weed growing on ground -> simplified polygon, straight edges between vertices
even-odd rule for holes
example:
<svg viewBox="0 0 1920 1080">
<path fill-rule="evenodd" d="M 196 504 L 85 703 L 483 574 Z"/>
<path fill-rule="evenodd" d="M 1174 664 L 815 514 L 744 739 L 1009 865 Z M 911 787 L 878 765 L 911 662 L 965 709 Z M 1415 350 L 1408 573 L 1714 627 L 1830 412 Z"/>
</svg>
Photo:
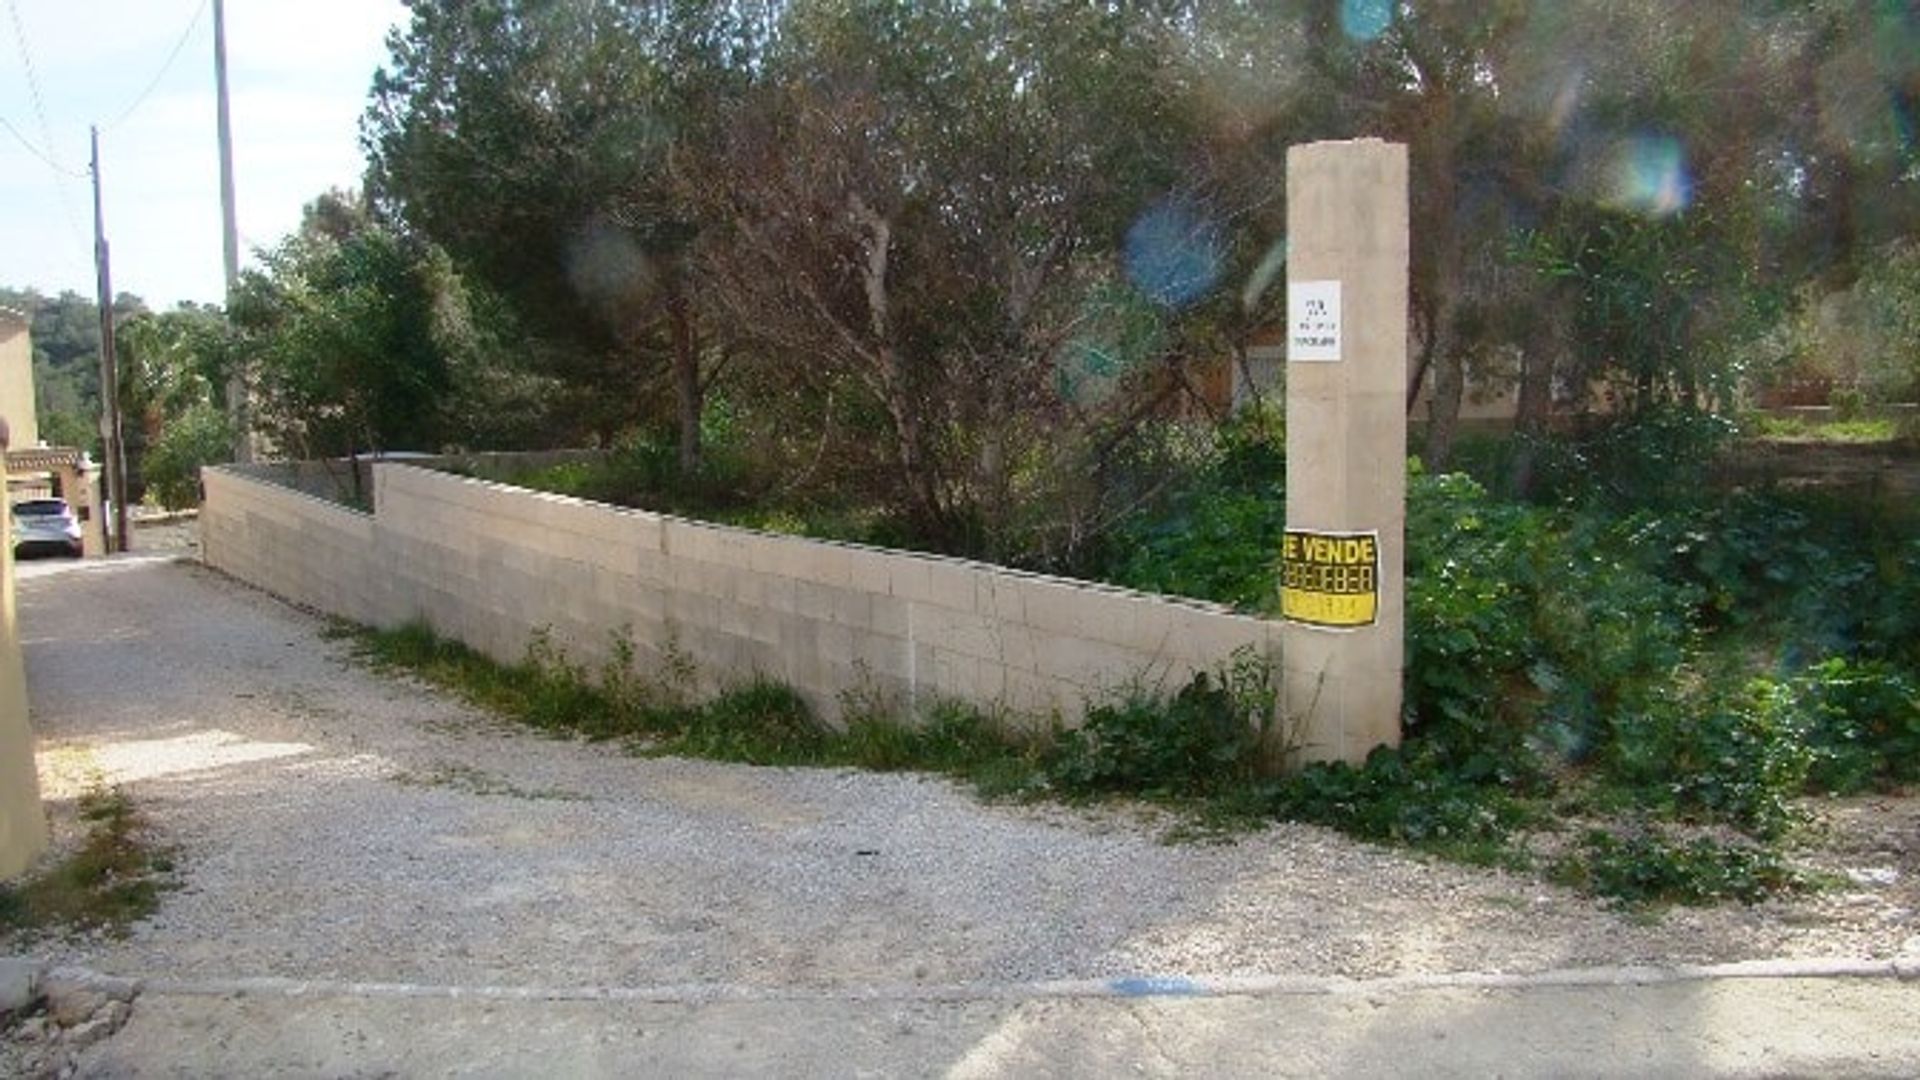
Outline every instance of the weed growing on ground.
<svg viewBox="0 0 1920 1080">
<path fill-rule="evenodd" d="M 589 679 L 586 668 L 567 659 L 546 634 L 536 634 L 523 662 L 502 665 L 457 642 L 441 638 L 422 622 L 390 630 L 359 630 L 355 653 L 378 668 L 410 672 L 471 702 L 548 734 L 624 740 L 634 752 L 652 756 L 687 756 L 766 766 L 835 766 L 932 771 L 970 781 L 986 797 L 1017 795 L 1035 788 L 1041 754 L 1037 744 L 1012 735 L 994 718 L 971 706 L 949 701 L 930 702 L 918 717 L 848 709 L 844 729 L 821 722 L 803 695 L 776 681 L 760 677 L 727 689 L 702 704 L 689 701 L 694 672 L 684 655 L 670 649 L 664 686 L 633 672 L 631 648 L 616 647 L 599 680 Z"/>
<path fill-rule="evenodd" d="M 172 852 L 149 843 L 145 822 L 122 790 L 98 785 L 81 796 L 77 807 L 87 835 L 78 850 L 15 886 L 0 885 L 0 928 L 20 930 L 102 930 L 120 937 L 136 922 L 156 911 L 162 891 L 175 886 Z"/>
<path fill-rule="evenodd" d="M 422 770 L 405 770 L 393 775 L 394 782 L 413 787 L 442 787 L 482 796 L 496 796 L 530 800 L 589 801 L 591 797 L 558 789 L 526 789 L 488 772 L 459 763 L 441 762 Z"/>
<path fill-rule="evenodd" d="M 1080 727 L 1061 733 L 1048 763 L 1047 776 L 1058 791 L 1077 795 L 1128 794 L 1160 799 L 1195 796 L 1205 799 L 1247 785 L 1263 773 L 1279 701 L 1273 664 L 1245 649 L 1214 673 L 1202 672 L 1170 695 L 1139 680 L 1125 687 L 1113 701 L 1090 706 Z"/>
<path fill-rule="evenodd" d="M 1806 887 L 1810 879 L 1792 870 L 1777 851 L 1757 844 L 1720 842 L 1703 836 L 1682 842 L 1652 828 L 1620 835 L 1600 828 L 1587 831 L 1573 850 L 1554 861 L 1549 875 L 1564 884 L 1611 899 L 1622 906 L 1643 910 L 1669 904 L 1700 906 L 1732 900 L 1752 904 L 1773 895 Z"/>
</svg>

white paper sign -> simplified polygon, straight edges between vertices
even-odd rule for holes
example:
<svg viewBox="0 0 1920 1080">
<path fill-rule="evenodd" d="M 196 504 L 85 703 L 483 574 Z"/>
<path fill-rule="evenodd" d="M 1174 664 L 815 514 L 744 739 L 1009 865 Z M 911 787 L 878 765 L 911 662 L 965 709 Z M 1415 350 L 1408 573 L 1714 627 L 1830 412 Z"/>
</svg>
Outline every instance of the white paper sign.
<svg viewBox="0 0 1920 1080">
<path fill-rule="evenodd" d="M 1341 360 L 1341 282 L 1337 280 L 1290 282 L 1288 286 L 1288 361 L 1332 362 Z"/>
</svg>

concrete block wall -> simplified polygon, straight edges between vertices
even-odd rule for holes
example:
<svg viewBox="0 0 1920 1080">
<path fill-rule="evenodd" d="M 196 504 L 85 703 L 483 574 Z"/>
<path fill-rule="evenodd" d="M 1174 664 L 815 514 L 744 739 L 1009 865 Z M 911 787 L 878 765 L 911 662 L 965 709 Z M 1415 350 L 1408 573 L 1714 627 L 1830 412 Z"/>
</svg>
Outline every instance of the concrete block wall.
<svg viewBox="0 0 1920 1080">
<path fill-rule="evenodd" d="M 416 617 L 504 662 L 520 661 L 535 633 L 544 632 L 571 658 L 592 667 L 610 657 L 615 636 L 630 635 L 640 672 L 657 673 L 675 653 L 692 662 L 705 692 L 761 673 L 794 686 L 831 717 L 849 690 L 910 705 L 945 696 L 997 707 L 1036 723 L 1077 722 L 1085 704 L 1141 676 L 1174 687 L 1247 645 L 1278 660 L 1281 624 L 1234 614 L 1224 608 L 946 558 L 761 533 L 603 505 L 400 464 L 375 466 L 375 515 L 358 514 L 229 470 L 211 470 L 202 518 L 204 555 L 211 564 L 276 594 L 353 619 L 389 627 Z"/>
<path fill-rule="evenodd" d="M 203 558 L 211 565 L 289 601 L 361 623 L 389 625 L 386 604 L 396 601 L 391 573 L 378 565 L 374 516 L 230 467 L 203 470 L 204 509 L 200 519 Z"/>
</svg>

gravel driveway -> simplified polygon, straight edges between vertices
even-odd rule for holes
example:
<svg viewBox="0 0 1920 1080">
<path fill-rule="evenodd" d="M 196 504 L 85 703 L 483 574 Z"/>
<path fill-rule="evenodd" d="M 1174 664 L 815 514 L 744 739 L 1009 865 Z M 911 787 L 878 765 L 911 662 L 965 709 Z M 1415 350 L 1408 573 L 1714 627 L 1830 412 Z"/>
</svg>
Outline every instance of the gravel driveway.
<svg viewBox="0 0 1920 1080">
<path fill-rule="evenodd" d="M 424 686 L 363 670 L 318 620 L 189 562 L 148 559 L 22 568 L 21 615 L 45 793 L 57 810 L 95 773 L 123 786 L 179 855 L 183 885 L 125 939 L 0 944 L 107 972 L 183 982 L 270 978 L 478 988 L 668 989 L 684 998 L 758 999 L 821 992 L 900 997 L 1004 993 L 1054 980 L 1241 976 L 1366 977 L 1451 972 L 1531 972 L 1602 964 L 1697 963 L 1790 956 L 1888 957 L 1918 945 L 1905 874 L 1811 901 L 1673 914 L 1650 925 L 1532 880 L 1369 848 L 1315 827 L 1283 825 L 1227 845 L 1166 845 L 1151 814 L 984 805 L 945 780 L 822 769 L 772 769 L 629 757 L 608 746 L 554 740 L 509 727 Z M 1862 849 L 1861 858 L 1912 858 L 1905 850 Z"/>
</svg>

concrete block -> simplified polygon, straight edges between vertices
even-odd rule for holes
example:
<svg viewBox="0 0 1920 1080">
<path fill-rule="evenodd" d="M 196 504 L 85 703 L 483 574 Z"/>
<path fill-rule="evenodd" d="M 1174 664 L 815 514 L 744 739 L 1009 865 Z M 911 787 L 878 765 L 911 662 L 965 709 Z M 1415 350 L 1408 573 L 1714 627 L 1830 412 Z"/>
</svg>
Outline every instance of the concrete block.
<svg viewBox="0 0 1920 1080">
<path fill-rule="evenodd" d="M 637 511 L 629 511 L 621 514 L 618 523 L 624 537 L 624 545 L 629 551 L 642 554 L 659 555 L 662 551 L 664 524 L 658 516 Z"/>
<path fill-rule="evenodd" d="M 856 632 L 848 626 L 835 624 L 820 624 L 815 627 L 815 648 L 820 659 L 836 668 L 845 669 L 851 667 L 855 654 L 854 644 Z"/>
<path fill-rule="evenodd" d="M 1021 671 L 1008 671 L 1002 702 L 1012 715 L 1025 721 L 1030 728 L 1042 728 L 1056 716 L 1067 726 L 1077 726 L 1082 720 L 1082 697 L 1077 689 L 1060 681 Z"/>
<path fill-rule="evenodd" d="M 739 605 L 745 608 L 756 609 L 764 607 L 766 602 L 766 575 L 749 569 L 735 569 L 730 576 L 730 588 L 731 598 Z"/>
<path fill-rule="evenodd" d="M 986 572 L 976 577 L 976 594 L 974 609 L 977 613 L 1007 624 L 1022 624 L 1026 623 L 1025 593 L 1021 579 L 999 572 Z"/>
<path fill-rule="evenodd" d="M 655 586 L 666 583 L 670 578 L 672 563 L 670 559 L 654 548 L 642 548 L 633 552 L 630 567 L 637 579 Z"/>
<path fill-rule="evenodd" d="M 935 648 L 932 655 L 932 674 L 930 685 L 940 695 L 973 701 L 979 697 L 978 691 L 980 663 L 976 658 L 948 650 Z"/>
<path fill-rule="evenodd" d="M 1089 623 L 1095 616 L 1089 592 L 1056 579 L 1039 579 L 1020 583 L 1025 621 L 1032 629 L 1051 635 L 1081 635 L 1088 631 Z M 1100 632 L 1118 635 L 1131 629 L 1109 623 L 1104 625 Z"/>
<path fill-rule="evenodd" d="M 843 590 L 807 580 L 799 580 L 794 583 L 796 613 L 824 622 L 834 621 L 838 610 L 838 600 Z"/>
<path fill-rule="evenodd" d="M 679 564 L 676 584 L 679 589 L 719 602 L 731 602 L 736 592 L 732 572 L 726 563 L 718 562 L 695 562 L 687 561 Z"/>
<path fill-rule="evenodd" d="M 999 659 L 1003 653 L 999 624 L 989 618 L 936 606 L 928 606 L 916 610 L 915 639 L 933 644 L 942 649 L 978 658 Z"/>
<path fill-rule="evenodd" d="M 711 561 L 717 545 L 711 528 L 675 519 L 663 523 L 662 551 L 676 563 L 682 560 Z"/>
<path fill-rule="evenodd" d="M 741 609 L 746 618 L 746 636 L 755 643 L 773 646 L 777 646 L 779 639 L 779 627 L 785 615 L 765 607 L 748 608 L 742 605 Z"/>
<path fill-rule="evenodd" d="M 903 554 L 853 545 L 849 545 L 844 549 L 847 555 L 849 571 L 849 587 L 876 596 L 888 595 L 892 569 L 895 564 L 912 557 Z"/>
<path fill-rule="evenodd" d="M 1135 678 L 1157 678 L 1164 666 L 1141 654 L 1117 646 L 1064 635 L 1037 635 L 1035 642 L 1036 667 L 1038 675 L 1090 689 L 1103 690 L 1116 688 Z"/>
<path fill-rule="evenodd" d="M 887 591 L 890 596 L 911 603 L 930 603 L 932 594 L 930 580 L 930 561 L 920 557 L 906 557 L 891 562 L 887 568 Z"/>
<path fill-rule="evenodd" d="M 787 615 L 797 613 L 802 611 L 797 582 L 789 578 L 776 576 L 769 576 L 763 580 L 764 610 L 775 615 Z"/>
<path fill-rule="evenodd" d="M 720 605 L 725 602 L 703 594 L 691 592 L 677 592 L 672 595 L 669 606 L 671 616 L 675 621 L 690 627 L 713 628 L 721 624 Z"/>
<path fill-rule="evenodd" d="M 852 638 L 850 663 L 864 667 L 875 676 L 907 680 L 913 672 L 913 646 L 906 638 L 874 634 L 856 635 Z"/>
<path fill-rule="evenodd" d="M 799 615 L 785 615 L 778 621 L 777 636 L 778 644 L 785 654 L 791 657 L 814 656 L 817 650 L 817 635 L 820 625 L 815 621 Z"/>
<path fill-rule="evenodd" d="M 1004 700 L 1007 690 L 1009 667 L 1000 661 L 989 659 L 977 659 L 972 690 L 966 695 L 969 700 L 984 707 L 996 707 Z"/>
<path fill-rule="evenodd" d="M 891 596 L 875 595 L 870 597 L 868 627 L 873 633 L 892 637 L 905 638 L 910 635 L 913 610 L 912 602 Z"/>
<path fill-rule="evenodd" d="M 872 625 L 874 597 L 870 594 L 847 585 L 834 589 L 832 622 L 864 631 Z"/>
<path fill-rule="evenodd" d="M 928 559 L 927 593 L 926 602 L 958 612 L 973 612 L 975 604 L 977 579 L 982 575 L 979 570 L 958 560 Z"/>
<path fill-rule="evenodd" d="M 854 558 L 850 550 L 835 544 L 816 542 L 799 542 L 802 556 L 799 576 L 804 580 L 839 589 L 846 589 L 852 586 Z"/>
</svg>

